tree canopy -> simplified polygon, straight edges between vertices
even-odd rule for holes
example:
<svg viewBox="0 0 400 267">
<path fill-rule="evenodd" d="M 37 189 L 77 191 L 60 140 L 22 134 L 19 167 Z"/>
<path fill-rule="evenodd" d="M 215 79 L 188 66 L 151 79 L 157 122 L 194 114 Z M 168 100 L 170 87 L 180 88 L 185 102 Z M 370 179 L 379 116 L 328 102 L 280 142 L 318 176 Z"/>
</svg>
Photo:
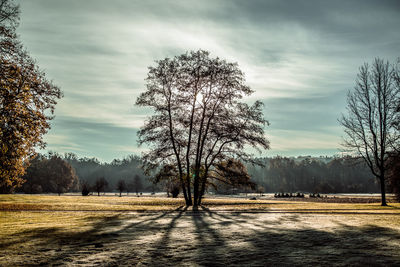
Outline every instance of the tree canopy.
<svg viewBox="0 0 400 267">
<path fill-rule="evenodd" d="M 67 192 L 70 190 L 78 190 L 79 185 L 79 181 L 74 169 L 70 164 L 57 155 L 49 155 L 49 158 L 39 155 L 31 161 L 31 165 L 28 167 L 24 178 L 26 182 L 23 187 L 24 192 L 29 193 L 57 193 L 59 194 Z"/>
<path fill-rule="evenodd" d="M 1 142 L 0 153 L 0 192 L 10 192 L 22 185 L 24 181 L 22 177 L 31 157 L 35 155 L 34 147 L 39 147 L 43 148 L 45 144 L 42 139 L 43 135 L 47 132 L 50 127 L 49 121 L 52 119 L 57 99 L 62 98 L 62 93 L 60 89 L 47 79 L 44 72 L 40 70 L 36 63 L 28 54 L 18 39 L 15 31 L 19 18 L 19 7 L 11 0 L 0 0 L 0 78 L 0 138 Z"/>
<path fill-rule="evenodd" d="M 176 165 L 180 183 L 187 205 L 199 206 L 209 177 L 209 173 L 219 164 L 229 158 L 245 161 L 252 161 L 252 155 L 244 148 L 251 147 L 257 150 L 269 148 L 269 143 L 264 134 L 264 126 L 269 123 L 263 117 L 262 102 L 256 101 L 252 106 L 241 101 L 243 97 L 248 96 L 253 92 L 245 83 L 244 75 L 236 63 L 230 63 L 218 58 L 211 58 L 208 51 L 199 50 L 171 58 L 166 58 L 156 62 L 156 66 L 149 67 L 149 71 L 147 79 L 147 90 L 139 96 L 136 105 L 151 107 L 155 114 L 150 116 L 139 132 L 139 144 L 147 144 L 150 148 L 149 152 L 144 154 L 144 164 L 147 170 L 151 170 L 160 165 Z"/>
</svg>

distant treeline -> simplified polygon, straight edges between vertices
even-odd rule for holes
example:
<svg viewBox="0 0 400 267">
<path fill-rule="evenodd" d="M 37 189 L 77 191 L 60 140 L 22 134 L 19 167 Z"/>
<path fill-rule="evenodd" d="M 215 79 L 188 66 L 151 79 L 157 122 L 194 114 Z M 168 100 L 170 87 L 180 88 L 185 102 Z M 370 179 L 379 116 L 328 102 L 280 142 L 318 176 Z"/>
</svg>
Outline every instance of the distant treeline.
<svg viewBox="0 0 400 267">
<path fill-rule="evenodd" d="M 122 159 L 115 159 L 109 163 L 102 163 L 96 158 L 78 158 L 74 153 L 64 154 L 63 159 L 69 163 L 74 168 L 81 183 L 86 182 L 93 186 L 99 178 L 104 178 L 108 183 L 106 191 L 117 191 L 118 183 L 120 180 L 125 181 L 126 185 L 128 186 L 133 183 L 136 175 L 140 176 L 142 192 L 150 192 L 160 190 L 157 186 L 153 184 L 147 176 L 146 177 L 141 168 L 141 161 L 140 157 L 132 155 Z"/>
<path fill-rule="evenodd" d="M 317 158 L 307 157 L 290 158 L 277 156 L 273 158 L 263 158 L 258 160 L 265 166 L 247 165 L 247 169 L 251 177 L 251 181 L 257 184 L 256 191 L 261 192 L 299 192 L 332 193 L 366 193 L 379 192 L 379 185 L 364 163 L 349 157 L 321 157 Z M 21 190 L 27 193 L 42 193 L 52 192 L 56 193 L 75 192 L 82 190 L 82 185 L 89 186 L 90 190 L 96 192 L 95 188 L 100 179 L 105 180 L 106 187 L 100 191 L 118 191 L 119 183 L 124 180 L 126 187 L 124 191 L 133 192 L 133 185 L 140 183 L 140 191 L 147 192 L 162 191 L 166 190 L 166 185 L 162 184 L 154 185 L 151 177 L 146 176 L 141 168 L 141 157 L 131 155 L 121 160 L 116 159 L 109 163 L 103 163 L 95 158 L 80 158 L 71 153 L 60 155 L 55 153 L 47 155 L 39 155 L 32 163 L 24 177 L 27 181 Z M 208 188 L 212 192 L 229 194 L 237 192 L 253 191 L 249 188 L 238 188 L 228 185 L 218 184 L 218 188 Z M 62 173 L 69 173 L 67 178 L 56 174 L 62 172 L 63 168 L 69 170 Z M 67 165 L 72 167 L 70 172 Z M 61 160 L 67 164 L 62 164 Z"/>
<path fill-rule="evenodd" d="M 366 193 L 379 192 L 379 184 L 365 164 L 365 163 L 350 157 L 321 157 L 317 158 L 307 157 L 289 158 L 277 156 L 273 158 L 264 158 L 260 161 L 265 165 L 264 167 L 254 166 L 247 166 L 248 170 L 254 182 L 263 187 L 264 192 L 304 192 L 335 193 Z"/>
<path fill-rule="evenodd" d="M 62 155 L 55 153 L 50 153 L 45 155 L 39 154 L 32 160 L 24 176 L 25 184 L 17 191 L 28 193 L 55 193 L 78 192 L 82 190 L 84 186 L 91 192 L 97 192 L 99 181 L 103 183 L 101 187 L 101 192 L 108 191 L 106 192 L 118 191 L 122 182 L 124 185 L 124 191 L 128 191 L 132 192 L 137 189 L 140 184 L 140 191 L 147 192 L 162 190 L 151 182 L 149 178 L 145 176 L 140 166 L 141 162 L 140 158 L 136 156 L 129 156 L 121 160 L 116 159 L 109 163 L 101 163 L 97 158 L 78 158 L 75 154 L 69 153 Z"/>
</svg>

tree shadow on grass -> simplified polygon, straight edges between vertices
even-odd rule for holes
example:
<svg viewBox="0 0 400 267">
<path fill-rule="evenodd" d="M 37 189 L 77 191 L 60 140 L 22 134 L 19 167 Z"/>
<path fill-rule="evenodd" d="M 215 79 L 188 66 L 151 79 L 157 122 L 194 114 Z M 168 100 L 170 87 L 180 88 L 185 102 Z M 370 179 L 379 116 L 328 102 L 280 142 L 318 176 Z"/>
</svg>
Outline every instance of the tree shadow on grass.
<svg viewBox="0 0 400 267">
<path fill-rule="evenodd" d="M 257 231 L 252 235 L 251 242 L 255 248 L 254 251 L 257 255 L 263 256 L 263 264 L 274 264 L 278 263 L 277 259 L 291 265 L 321 265 L 362 266 L 389 266 L 398 265 L 400 262 L 399 252 L 400 244 L 392 244 L 392 240 L 400 240 L 400 236 L 399 232 L 386 228 L 370 225 L 361 227 L 341 226 L 333 232 L 307 228 L 298 230 L 288 229 L 283 229 L 264 231 Z M 247 261 L 251 264 L 251 259 L 247 257 Z M 258 262 L 256 258 L 252 260 Z"/>
<path fill-rule="evenodd" d="M 22 231 L 12 237 L 11 241 L 0 240 L 0 249 L 5 251 L 11 246 L 15 247 L 26 242 L 34 242 L 33 250 L 26 253 L 38 254 L 36 258 L 29 254 L 28 260 L 32 260 L 32 262 L 25 262 L 23 256 L 18 265 L 22 264 L 33 265 L 64 264 L 73 261 L 83 250 L 83 254 L 91 254 L 102 253 L 106 248 L 107 244 L 122 242 L 134 238 L 140 239 L 141 236 L 150 235 L 161 228 L 157 222 L 165 217 L 175 213 L 183 209 L 183 205 L 175 210 L 171 211 L 145 214 L 136 214 L 128 215 L 120 213 L 110 216 L 89 216 L 83 219 L 89 222 L 90 229 L 83 231 L 75 231 L 64 228 L 52 227 L 37 227 L 33 229 Z M 118 256 L 118 251 L 112 251 L 111 254 L 115 254 L 113 259 L 122 260 Z M 131 255 L 124 255 L 134 259 L 135 253 L 134 248 Z M 92 263 L 97 264 L 104 264 L 100 261 Z M 139 215 L 140 220 L 136 220 Z M 49 255 L 44 255 L 47 251 Z M 134 222 L 130 222 L 133 218 Z"/>
<path fill-rule="evenodd" d="M 192 214 L 192 218 L 195 227 L 194 231 L 196 236 L 197 250 L 196 261 L 199 265 L 208 266 L 220 266 L 224 264 L 224 259 L 223 250 L 226 245 L 224 238 L 220 235 L 218 231 L 212 227 L 211 228 L 210 222 L 205 218 L 210 218 L 209 214 L 210 215 L 216 216 L 208 210 L 208 216 L 203 216 L 206 214 L 197 212 Z M 231 218 L 232 219 L 223 221 L 229 224 L 235 219 Z M 221 225 L 221 221 L 217 224 Z"/>
<path fill-rule="evenodd" d="M 171 234 L 173 230 L 175 230 L 176 225 L 178 220 L 183 214 L 187 209 L 187 207 L 179 210 L 177 214 L 172 217 L 170 221 L 166 226 L 162 228 L 162 236 L 160 240 L 155 244 L 155 246 L 150 249 L 149 258 L 150 266 L 159 266 L 161 263 L 160 258 L 168 261 L 168 259 L 175 256 L 169 251 L 174 249 L 174 244 L 171 240 Z M 162 263 L 164 264 L 168 262 Z"/>
<path fill-rule="evenodd" d="M 306 265 L 336 265 L 340 266 L 353 265 L 393 266 L 400 264 L 400 233 L 390 228 L 372 226 L 354 227 L 344 224 L 336 223 L 333 229 L 311 228 L 302 224 L 302 220 L 307 220 L 307 215 L 297 214 L 288 214 L 282 215 L 263 213 L 219 212 L 202 207 L 199 212 L 187 211 L 183 206 L 174 211 L 148 214 L 115 215 L 106 217 L 87 217 L 86 221 L 93 222 L 91 229 L 79 233 L 53 227 L 44 227 L 22 232 L 15 238 L 15 242 L 35 241 L 36 245 L 31 253 L 37 253 L 23 262 L 8 263 L 12 265 L 66 264 L 115 265 L 134 265 L 141 263 L 151 266 L 197 265 L 204 266 L 227 266 Z M 0 248 L 6 250 L 11 244 L 0 241 Z M 288 227 L 292 223 L 298 227 Z"/>
<path fill-rule="evenodd" d="M 258 222 L 252 222 L 254 217 L 244 214 L 236 213 L 232 215 L 224 213 L 213 212 L 203 207 L 208 216 L 197 215 L 193 217 L 198 237 L 198 248 L 197 263 L 206 266 L 268 266 L 283 265 L 302 266 L 306 265 L 367 266 L 396 266 L 400 264 L 400 233 L 393 229 L 371 225 L 357 227 L 341 224 L 334 231 L 311 228 L 289 229 L 283 226 L 277 221 L 268 221 L 268 227 Z M 206 221 L 211 218 L 223 218 L 234 224 L 239 221 L 239 227 L 243 219 L 257 228 L 230 235 L 217 230 L 226 225 L 215 226 L 217 224 Z M 293 222 L 301 225 L 302 216 L 290 214 L 281 218 L 282 221 Z"/>
</svg>

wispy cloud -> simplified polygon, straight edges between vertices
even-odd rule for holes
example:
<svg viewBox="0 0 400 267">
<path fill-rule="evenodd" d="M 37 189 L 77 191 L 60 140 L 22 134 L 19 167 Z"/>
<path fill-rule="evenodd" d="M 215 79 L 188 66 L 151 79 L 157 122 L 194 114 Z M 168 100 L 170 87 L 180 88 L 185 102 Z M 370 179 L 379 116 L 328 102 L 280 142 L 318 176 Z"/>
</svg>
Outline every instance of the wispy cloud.
<svg viewBox="0 0 400 267">
<path fill-rule="evenodd" d="M 398 1 L 280 1 L 276 0 L 266 1 L 186 1 L 70 0 L 39 0 L 33 1 L 21 0 L 21 23 L 19 32 L 24 44 L 48 75 L 65 93 L 65 98 L 58 103 L 52 129 L 46 138 L 49 144 L 48 149 L 66 150 L 110 160 L 129 151 L 138 152 L 136 141 L 136 132 L 150 111 L 134 107 L 135 98 L 143 91 L 148 66 L 153 65 L 155 60 L 180 54 L 188 50 L 204 49 L 219 57 L 238 63 L 246 75 L 247 82 L 256 92 L 247 101 L 261 100 L 266 104 L 265 115 L 272 123 L 266 132 L 271 135 L 272 150 L 267 154 L 274 154 L 284 150 L 288 153 L 298 154 L 300 150 L 324 153 L 331 151 L 341 134 L 336 118 L 344 111 L 346 90 L 353 87 L 356 73 L 361 64 L 378 56 L 393 59 L 399 56 L 400 36 L 397 29 L 400 24 L 400 5 Z"/>
<path fill-rule="evenodd" d="M 306 150 L 324 150 L 339 151 L 340 136 L 324 133 L 317 133 L 313 131 L 291 130 L 271 130 L 267 137 L 270 137 L 272 149 L 275 151 L 285 152 Z"/>
</svg>

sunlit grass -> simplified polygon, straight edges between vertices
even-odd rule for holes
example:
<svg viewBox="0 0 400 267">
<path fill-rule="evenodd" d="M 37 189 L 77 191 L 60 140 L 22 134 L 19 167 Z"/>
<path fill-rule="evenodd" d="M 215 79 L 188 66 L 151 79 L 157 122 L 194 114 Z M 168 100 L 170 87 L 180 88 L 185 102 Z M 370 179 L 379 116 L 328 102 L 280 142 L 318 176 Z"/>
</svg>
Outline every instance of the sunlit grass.
<svg viewBox="0 0 400 267">
<path fill-rule="evenodd" d="M 0 195 L 0 210 L 3 211 L 163 211 L 174 210 L 181 206 L 185 205 L 183 198 L 145 197 L 91 196 L 86 197 L 80 196 L 29 195 Z M 388 207 L 383 207 L 378 203 L 339 203 L 309 202 L 267 199 L 252 200 L 241 198 L 225 198 L 204 198 L 202 205 L 213 210 L 236 210 L 249 211 L 256 210 L 260 211 L 305 212 L 362 212 L 385 213 L 400 213 L 400 203 L 390 203 Z"/>
<path fill-rule="evenodd" d="M 97 196 L 81 197 L 83 196 L 58 196 L 36 195 L 0 195 L 0 210 L 36 210 L 77 211 L 121 211 L 128 210 L 132 211 L 151 210 L 170 210 L 175 209 L 180 206 L 184 205 L 183 199 L 162 198 L 156 197 L 133 197 Z"/>
<path fill-rule="evenodd" d="M 176 199 L 161 197 L 145 197 L 91 196 L 87 197 L 77 196 L 31 195 L 0 195 L 0 265 L 14 263 L 18 265 L 23 264 L 27 261 L 33 264 L 52 261 L 54 255 L 63 254 L 67 247 L 72 251 L 80 247 L 93 248 L 100 238 L 104 240 L 103 234 L 109 232 L 115 232 L 119 229 L 131 229 L 126 231 L 136 231 L 135 224 L 141 225 L 142 229 L 147 229 L 149 236 L 159 233 L 159 225 L 170 226 L 172 218 L 179 215 L 178 210 L 182 211 L 185 201 L 181 198 Z M 221 218 L 228 226 L 230 218 L 234 221 L 239 217 L 243 227 L 250 227 L 254 223 L 253 219 L 244 219 L 262 216 L 275 224 L 263 224 L 266 228 L 271 227 L 272 231 L 280 231 L 317 228 L 324 231 L 335 233 L 336 229 L 346 225 L 355 229 L 369 226 L 384 227 L 396 230 L 400 229 L 400 203 L 390 203 L 388 207 L 383 207 L 378 203 L 331 203 L 309 202 L 268 199 L 251 200 L 243 198 L 230 198 L 206 198 L 203 202 L 204 206 L 198 209 L 202 215 L 209 218 Z M 193 210 L 189 207 L 186 218 L 180 217 L 188 223 L 189 218 L 193 218 Z M 125 234 L 116 236 L 114 242 L 124 242 Z M 150 222 L 146 222 L 150 218 L 160 218 Z M 124 228 L 126 224 L 130 228 Z"/>
<path fill-rule="evenodd" d="M 53 247 L 57 244 L 48 243 L 48 237 L 51 236 L 56 240 L 60 240 L 73 236 L 78 237 L 93 230 L 96 222 L 115 215 L 115 214 L 92 212 L 43 212 L 21 211 L 14 212 L 0 211 L 0 247 L 4 247 L 3 253 L 0 257 L 0 264 L 14 262 L 17 257 L 25 257 L 40 246 L 39 253 L 43 253 L 42 258 L 50 257 L 45 252 L 55 248 Z M 75 242 L 79 242 L 78 238 Z"/>
</svg>

